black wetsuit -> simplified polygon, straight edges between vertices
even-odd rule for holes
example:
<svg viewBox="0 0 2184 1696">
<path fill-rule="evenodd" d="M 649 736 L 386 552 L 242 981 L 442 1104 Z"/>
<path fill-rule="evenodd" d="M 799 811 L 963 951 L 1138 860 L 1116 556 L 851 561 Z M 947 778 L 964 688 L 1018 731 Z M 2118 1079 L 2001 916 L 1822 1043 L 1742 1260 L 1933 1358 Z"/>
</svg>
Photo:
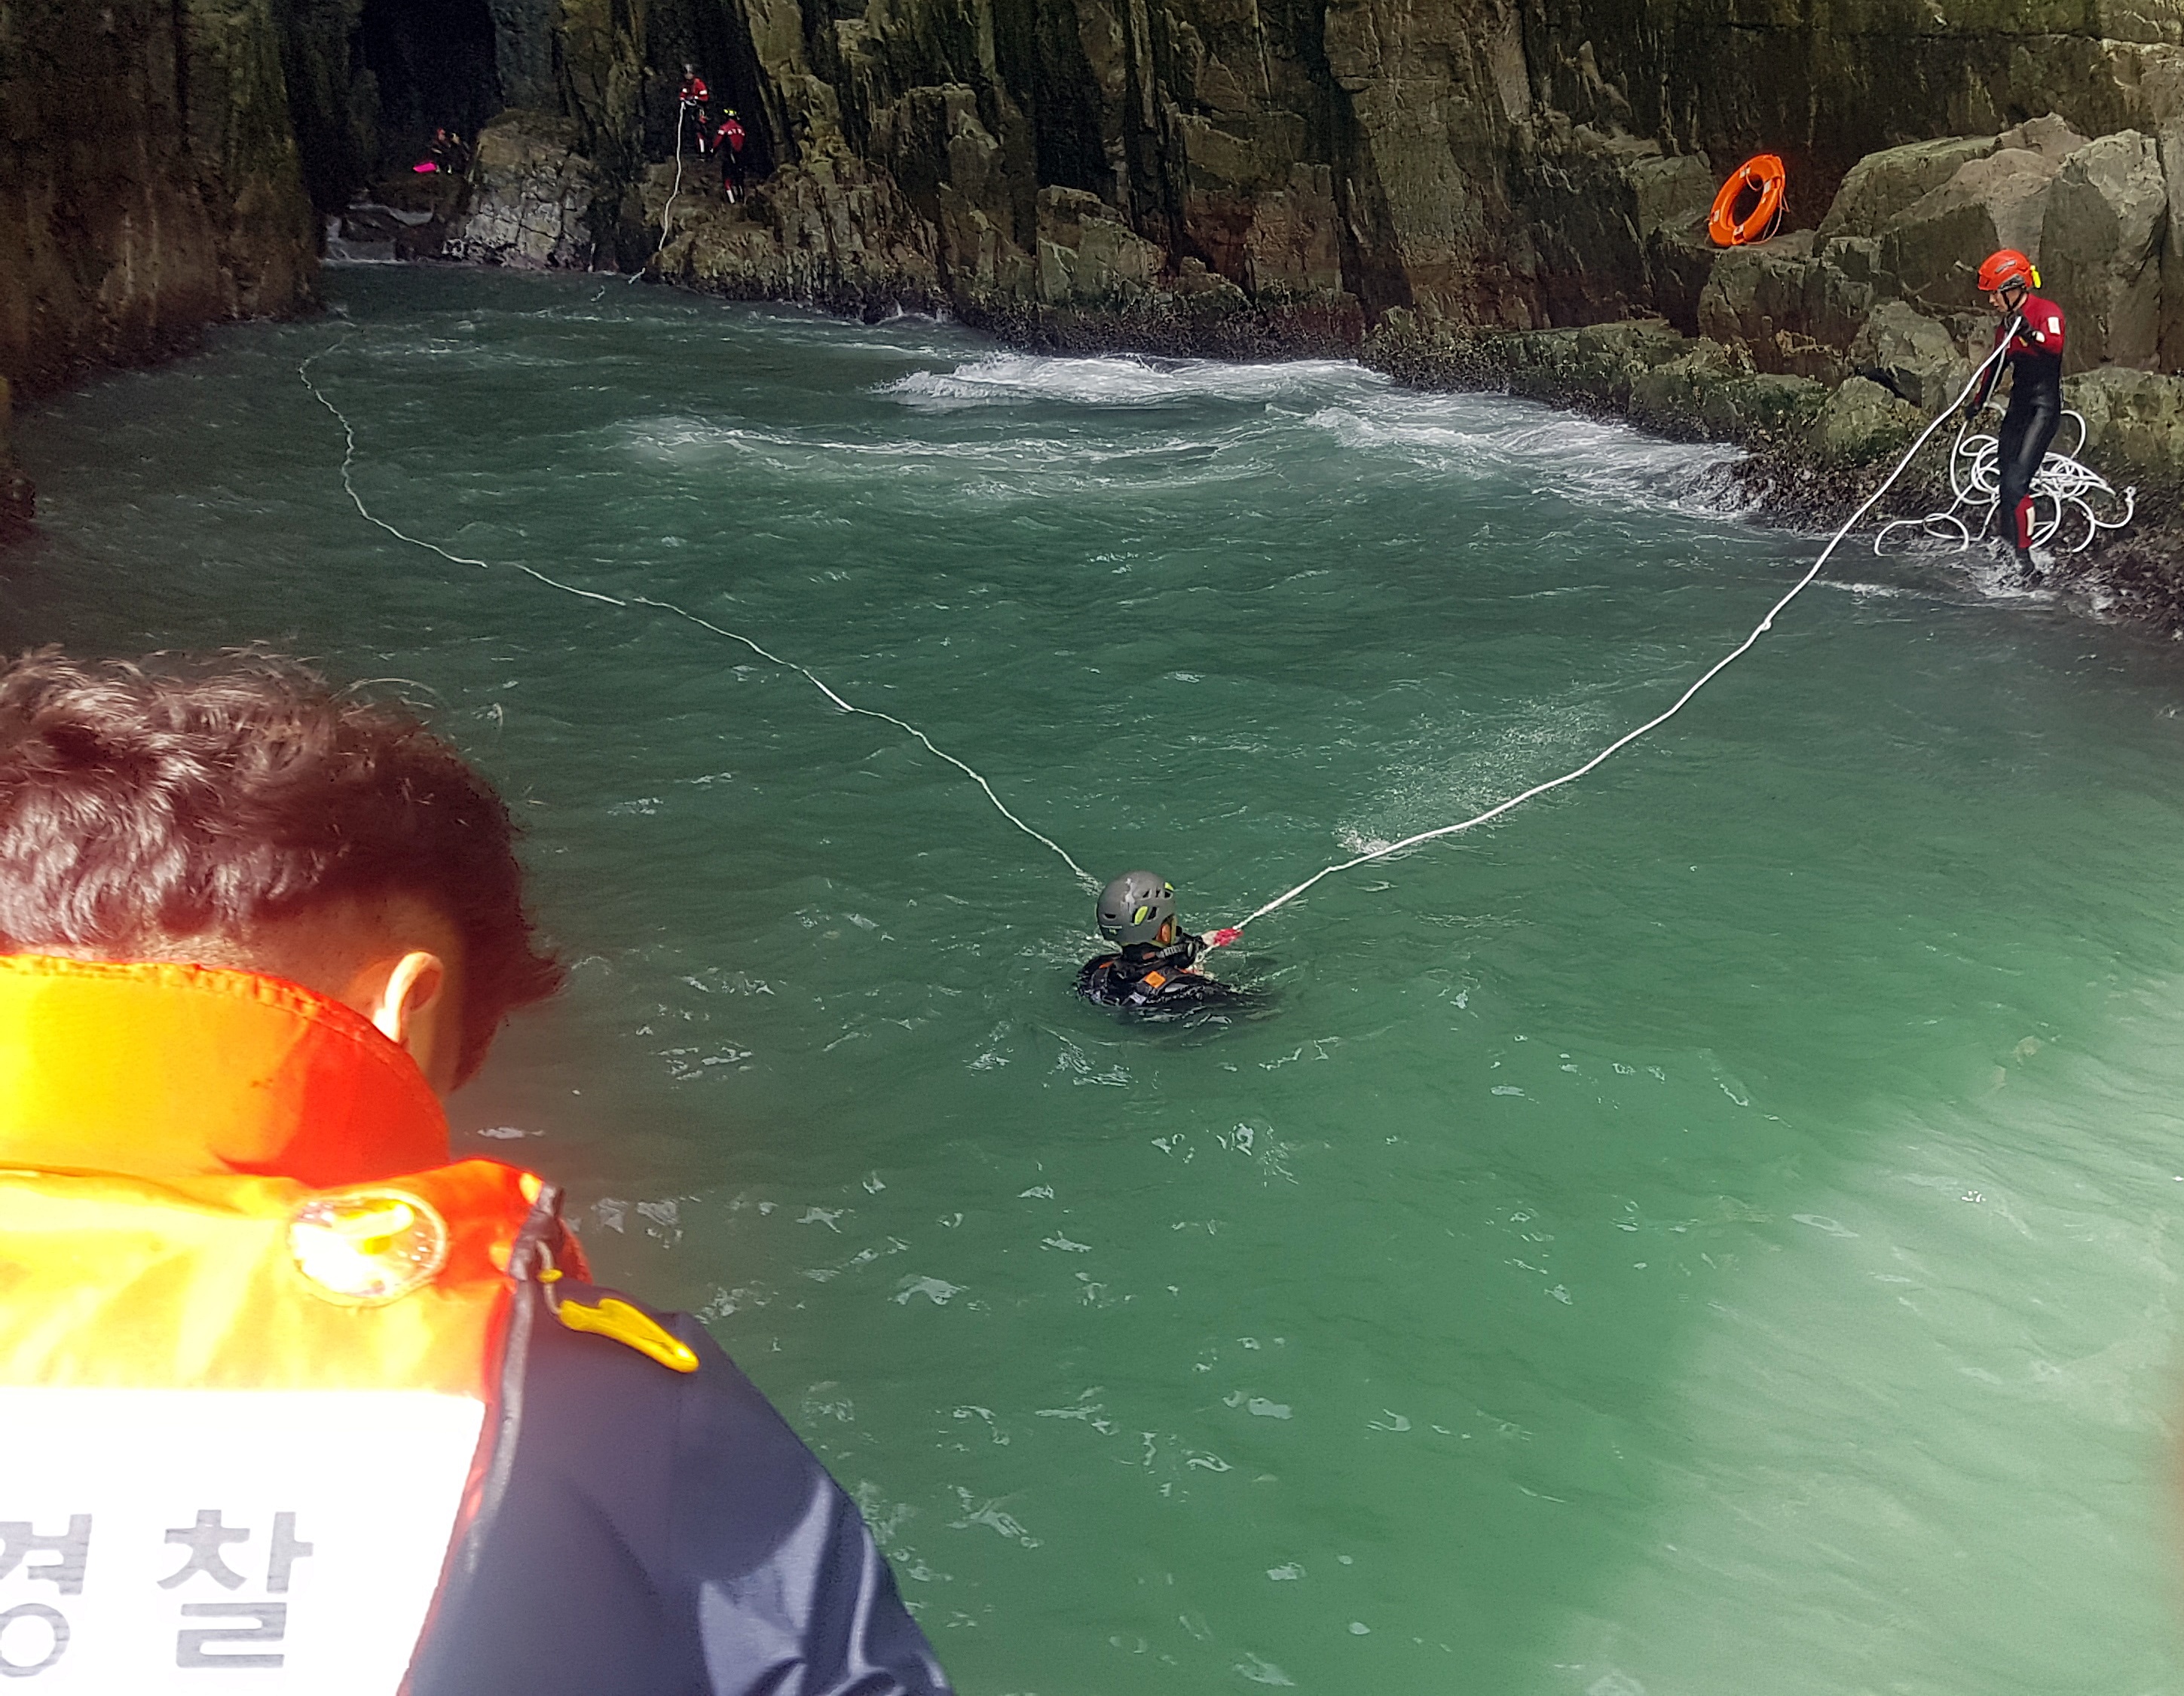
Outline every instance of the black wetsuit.
<svg viewBox="0 0 2184 1696">
<path fill-rule="evenodd" d="M 1082 967 L 1077 984 L 1078 992 L 1099 1004 L 1132 1009 L 1179 1009 L 1234 1000 L 1239 993 L 1231 986 L 1191 969 L 1206 948 L 1203 937 L 1180 932 L 1176 942 L 1165 948 L 1151 943 L 1130 944 L 1119 953 L 1097 957 Z"/>
<path fill-rule="evenodd" d="M 2051 301 L 2027 292 L 2015 314 L 2021 320 L 2004 359 L 1987 371 L 1974 399 L 1975 410 L 1991 397 L 2004 369 L 2010 373 L 2012 392 L 1998 435 L 2000 481 L 1998 514 L 2011 543 L 2023 555 L 2030 548 L 2033 517 L 2031 487 L 2059 425 L 2063 406 L 2061 386 L 2064 327 L 2062 310 Z M 1997 343 L 2008 325 L 1997 331 Z"/>
</svg>

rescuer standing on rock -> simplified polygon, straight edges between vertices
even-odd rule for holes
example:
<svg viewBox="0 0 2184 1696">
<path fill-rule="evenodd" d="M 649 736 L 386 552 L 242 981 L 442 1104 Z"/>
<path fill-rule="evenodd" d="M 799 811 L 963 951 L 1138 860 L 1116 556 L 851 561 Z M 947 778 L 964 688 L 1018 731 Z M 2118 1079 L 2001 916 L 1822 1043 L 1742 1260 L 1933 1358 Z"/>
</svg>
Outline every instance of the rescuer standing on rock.
<svg viewBox="0 0 2184 1696">
<path fill-rule="evenodd" d="M 452 1159 L 440 1098 L 476 1070 L 505 1015 L 552 992 L 564 974 L 533 942 L 507 808 L 484 779 L 408 715 L 365 704 L 293 667 L 260 658 L 162 674 L 41 654 L 0 670 L 0 1419 L 11 1458 L 0 1536 L 7 1677 L 58 1671 L 58 1689 L 132 1692 L 180 1688 L 174 1668 L 212 1670 L 214 1688 L 396 1696 L 944 1696 L 949 1686 L 855 1505 L 697 1321 L 593 1286 L 551 1185 L 499 1161 Z"/>
<path fill-rule="evenodd" d="M 2024 253 L 2005 248 L 1992 254 L 1980 268 L 1978 286 L 2004 319 L 1995 336 L 1996 347 L 2008 340 L 2006 357 L 1988 368 L 1967 406 L 1967 415 L 1975 414 L 1988 403 L 2005 369 L 2010 374 L 2010 397 L 1998 434 L 2000 484 L 1998 514 L 2014 550 L 2020 582 L 2036 583 L 2040 575 L 2031 552 L 2033 517 L 2032 483 L 2059 427 L 2063 407 L 2061 387 L 2064 335 L 2064 314 L 2057 304 L 2031 292 L 2041 281 L 2036 270 Z"/>
<path fill-rule="evenodd" d="M 677 92 L 678 118 L 677 149 L 679 153 L 684 125 L 688 125 L 694 135 L 697 152 L 704 153 L 708 138 L 707 107 L 710 98 L 710 87 L 697 71 L 694 63 L 685 61 L 682 79 Z"/>
</svg>

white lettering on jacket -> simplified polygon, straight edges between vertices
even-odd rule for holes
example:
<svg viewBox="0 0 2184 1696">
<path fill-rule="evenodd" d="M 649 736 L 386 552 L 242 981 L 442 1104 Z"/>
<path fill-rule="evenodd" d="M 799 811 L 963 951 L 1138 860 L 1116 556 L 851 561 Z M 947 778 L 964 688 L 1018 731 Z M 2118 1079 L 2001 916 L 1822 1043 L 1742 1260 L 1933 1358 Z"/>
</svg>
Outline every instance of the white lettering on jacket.
<svg viewBox="0 0 2184 1696">
<path fill-rule="evenodd" d="M 433 1598 L 483 1424 L 484 1406 L 471 1398 L 413 1392 L 266 1392 L 0 1387 L 0 1677 L 33 1680 L 37 1696 L 121 1692 L 395 1696 Z"/>
</svg>

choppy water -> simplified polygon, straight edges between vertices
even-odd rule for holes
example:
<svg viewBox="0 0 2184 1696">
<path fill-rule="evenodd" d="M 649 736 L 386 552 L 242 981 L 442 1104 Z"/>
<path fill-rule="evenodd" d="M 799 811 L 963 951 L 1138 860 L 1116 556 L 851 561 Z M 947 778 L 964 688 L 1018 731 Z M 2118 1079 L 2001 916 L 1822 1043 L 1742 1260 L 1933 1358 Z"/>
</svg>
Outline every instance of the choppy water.
<svg viewBox="0 0 2184 1696">
<path fill-rule="evenodd" d="M 1341 364 L 1245 368 L 1026 358 L 925 322 L 861 327 L 577 280 L 352 270 L 332 281 L 348 320 L 231 333 L 201 360 L 107 382 L 42 411 L 27 433 L 50 539 L 5 561 L 4 635 L 110 652 L 271 639 L 348 676 L 401 678 L 519 801 L 548 924 L 577 966 L 566 1004 L 524 1022 L 457 1109 L 465 1149 L 522 1159 L 572 1184 L 606 1277 L 700 1312 L 864 1503 L 933 1638 L 967 1693 L 2142 1693 L 2184 1689 L 2172 1471 L 2184 1195 L 2182 674 L 2171 653 L 1912 565 L 1845 556 L 1862 587 L 1818 588 L 1658 737 L 1485 831 L 1323 884 L 1221 963 L 1268 993 L 1259 1015 L 1219 1030 L 1130 1030 L 1069 997 L 1089 903 L 1063 864 L 891 725 L 838 714 L 802 678 L 658 609 L 579 600 L 506 568 L 517 561 L 595 592 L 669 599 L 811 667 L 851 700 L 915 721 L 1100 876 L 1139 864 L 1168 870 L 1194 922 L 1228 920 L 1346 852 L 1452 819 L 1574 762 L 1665 703 L 1796 578 L 1812 544 L 1737 521 L 1709 454 L 1494 398 L 1415 396 Z M 383 517 L 493 570 L 453 564 L 363 523 L 340 485 L 341 432 L 296 379 L 312 370 L 357 428 L 356 488 Z"/>
</svg>

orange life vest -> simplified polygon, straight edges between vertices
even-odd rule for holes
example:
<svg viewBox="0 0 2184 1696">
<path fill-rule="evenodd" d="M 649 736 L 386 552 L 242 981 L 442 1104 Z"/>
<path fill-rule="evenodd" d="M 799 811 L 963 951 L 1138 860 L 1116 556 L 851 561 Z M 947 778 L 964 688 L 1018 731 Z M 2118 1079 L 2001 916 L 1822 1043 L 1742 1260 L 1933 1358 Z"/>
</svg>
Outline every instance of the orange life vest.
<svg viewBox="0 0 2184 1696">
<path fill-rule="evenodd" d="M 554 1193 L 532 1175 L 483 1159 L 449 1164 L 441 1107 L 407 1055 L 347 1007 L 276 979 L 185 966 L 0 956 L 0 1677 L 38 1677 L 41 1692 L 282 1691 L 393 1696 L 436 1609 L 460 1593 L 466 1539 L 488 1509 L 510 1449 L 507 1398 L 543 1287 L 575 1251 L 559 1227 Z"/>
</svg>

